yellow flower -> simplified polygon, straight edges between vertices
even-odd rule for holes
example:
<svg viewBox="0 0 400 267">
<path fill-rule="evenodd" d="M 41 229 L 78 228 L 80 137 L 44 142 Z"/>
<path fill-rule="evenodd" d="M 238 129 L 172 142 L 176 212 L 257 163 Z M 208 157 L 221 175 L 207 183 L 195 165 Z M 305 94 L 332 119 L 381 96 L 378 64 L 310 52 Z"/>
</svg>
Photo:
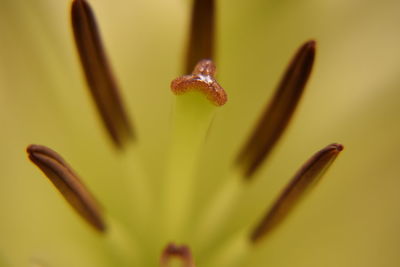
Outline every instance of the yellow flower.
<svg viewBox="0 0 400 267">
<path fill-rule="evenodd" d="M 191 204 L 184 222 L 163 198 L 170 154 L 172 96 L 167 85 L 181 73 L 191 4 L 187 1 L 91 1 L 99 22 L 103 38 L 114 70 L 122 89 L 121 94 L 132 119 L 137 140 L 121 152 L 116 149 L 101 125 L 88 93 L 74 45 L 68 10 L 72 2 L 5 0 L 0 8 L 1 50 L 0 79 L 2 132 L 0 169 L 2 173 L 1 182 L 0 264 L 14 266 L 122 266 L 131 260 L 141 266 L 157 266 L 162 250 L 168 242 L 188 245 L 198 266 L 351 266 L 398 266 L 398 170 L 396 158 L 400 129 L 397 122 L 399 113 L 397 71 L 400 60 L 398 27 L 400 2 L 388 0 L 379 3 L 328 1 L 218 1 L 216 59 L 219 83 L 227 90 L 229 102 L 218 110 L 200 154 L 195 179 L 184 199 L 180 193 L 175 200 L 185 199 Z M 318 47 L 316 65 L 305 96 L 290 126 L 268 160 L 260 167 L 251 183 L 246 184 L 239 202 L 229 217 L 213 216 L 211 222 L 221 220 L 230 222 L 216 228 L 208 227 L 207 213 L 217 193 L 238 185 L 230 184 L 232 164 L 273 92 L 281 74 L 294 51 L 308 38 L 317 39 Z M 273 234 L 249 250 L 242 241 L 303 161 L 328 142 L 338 140 L 344 143 L 348 149 L 318 187 Z M 70 163 L 103 206 L 109 227 L 105 235 L 93 231 L 77 217 L 26 159 L 22 150 L 30 143 L 42 144 L 57 150 Z M 222 242 L 221 231 L 232 232 L 232 238 Z M 165 222 L 166 210 L 171 222 Z"/>
</svg>

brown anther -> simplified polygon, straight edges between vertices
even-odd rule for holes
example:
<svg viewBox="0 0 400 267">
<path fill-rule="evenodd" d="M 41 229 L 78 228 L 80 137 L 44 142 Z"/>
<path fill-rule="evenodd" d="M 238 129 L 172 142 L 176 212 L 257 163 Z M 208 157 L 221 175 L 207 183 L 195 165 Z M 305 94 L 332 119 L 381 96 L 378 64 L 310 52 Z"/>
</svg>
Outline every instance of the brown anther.
<svg viewBox="0 0 400 267">
<path fill-rule="evenodd" d="M 172 91 L 177 95 L 193 91 L 198 91 L 204 93 L 209 100 L 214 104 L 218 106 L 221 106 L 225 104 L 227 100 L 227 95 L 224 89 L 217 82 L 214 77 L 216 69 L 214 63 L 210 60 L 201 60 L 195 67 L 191 75 L 186 75 L 178 78 L 172 81 L 171 86 Z"/>
<path fill-rule="evenodd" d="M 95 199 L 89 191 L 80 180 L 78 176 L 59 154 L 47 147 L 39 145 L 29 145 L 27 150 L 29 158 L 36 166 L 40 168 L 47 177 L 54 185 L 69 203 L 85 220 L 97 230 L 101 232 L 105 232 L 106 228 L 102 215 L 100 207 Z"/>
<path fill-rule="evenodd" d="M 160 267 L 170 267 L 170 261 L 174 258 L 179 259 L 182 263 L 182 267 L 195 267 L 195 265 L 190 249 L 186 246 L 178 246 L 172 243 L 171 243 L 166 246 L 166 247 L 162 253 L 160 261 Z"/>
<path fill-rule="evenodd" d="M 213 59 L 214 53 L 214 45 L 215 21 L 215 0 L 194 0 L 192 11 L 190 28 L 189 41 L 187 51 L 185 69 L 185 73 L 189 73 L 200 60 L 206 58 Z"/>
<path fill-rule="evenodd" d="M 255 229 L 251 234 L 250 238 L 253 243 L 257 242 L 262 239 L 275 228 L 283 222 L 283 221 L 309 190 L 316 185 L 316 184 L 338 156 L 339 152 L 343 150 L 343 146 L 339 144 L 332 144 L 329 145 L 312 156 L 300 169 L 280 195 Z"/>
<path fill-rule="evenodd" d="M 117 147 L 122 147 L 127 141 L 133 137 L 133 131 L 127 114 L 120 95 L 118 86 L 115 80 L 105 52 L 95 18 L 91 8 L 85 0 L 74 0 L 72 4 L 71 15 L 74 36 L 76 45 L 88 86 L 104 125 L 112 140 Z"/>
<path fill-rule="evenodd" d="M 236 162 L 242 170 L 245 177 L 250 179 L 264 160 L 266 159 L 286 129 L 304 91 L 305 86 L 311 73 L 312 68 L 315 56 L 315 41 L 309 41 L 302 45 L 290 63 L 272 99 L 268 105 L 251 135 L 239 154 Z"/>
</svg>

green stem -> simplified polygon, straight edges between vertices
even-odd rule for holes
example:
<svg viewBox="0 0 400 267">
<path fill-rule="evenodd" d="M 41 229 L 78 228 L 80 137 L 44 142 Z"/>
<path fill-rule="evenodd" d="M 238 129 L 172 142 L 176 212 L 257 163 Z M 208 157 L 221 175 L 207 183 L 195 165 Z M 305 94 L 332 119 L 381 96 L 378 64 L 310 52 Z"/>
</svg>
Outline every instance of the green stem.
<svg viewBox="0 0 400 267">
<path fill-rule="evenodd" d="M 166 239 L 178 238 L 181 234 L 190 210 L 192 202 L 193 183 L 195 176 L 195 169 L 197 165 L 198 157 L 204 142 L 211 122 L 215 112 L 215 106 L 208 101 L 204 96 L 197 93 L 190 92 L 177 97 L 173 117 L 173 133 L 169 161 L 166 171 L 164 190 L 164 216 Z"/>
<path fill-rule="evenodd" d="M 203 208 L 199 215 L 195 225 L 193 227 L 195 230 L 192 238 L 199 254 L 205 257 L 211 254 L 223 244 L 235 233 L 238 228 L 237 222 L 230 221 L 233 217 L 235 210 L 240 200 L 246 185 L 242 176 L 239 172 L 233 170 L 229 176 L 230 177 L 223 185 L 218 192 Z"/>
</svg>

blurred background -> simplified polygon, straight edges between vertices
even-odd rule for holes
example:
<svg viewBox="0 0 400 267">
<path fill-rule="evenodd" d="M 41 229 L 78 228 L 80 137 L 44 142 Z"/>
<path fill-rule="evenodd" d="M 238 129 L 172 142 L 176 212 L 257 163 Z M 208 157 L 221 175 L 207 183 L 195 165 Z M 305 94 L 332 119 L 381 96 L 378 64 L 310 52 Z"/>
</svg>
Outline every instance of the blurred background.
<svg viewBox="0 0 400 267">
<path fill-rule="evenodd" d="M 371 1 L 365 0 L 250 0 L 217 0 L 217 54 L 216 61 L 219 81 L 228 93 L 229 102 L 218 110 L 202 153 L 193 197 L 194 207 L 201 207 L 229 178 L 228 171 L 237 153 L 272 94 L 289 60 L 301 44 L 311 38 L 317 41 L 316 63 L 304 96 L 288 130 L 260 171 L 237 210 L 236 223 L 255 217 L 267 207 L 299 167 L 316 151 L 333 142 L 344 143 L 345 149 L 319 186 L 270 239 L 255 250 L 250 266 L 295 266 L 299 267 L 374 266 L 394 267 L 400 265 L 400 209 L 400 166 L 398 162 L 400 127 L 400 35 L 398 31 L 400 24 L 400 2 L 396 0 Z M 121 194 L 120 176 L 129 176 L 130 167 L 123 154 L 114 149 L 97 116 L 84 81 L 73 41 L 69 13 L 71 1 L 34 0 L 1 0 L 0 13 L 0 212 L 0 264 L 7 266 L 108 266 L 107 245 L 74 214 L 39 171 L 28 161 L 24 149 L 31 143 L 43 144 L 60 152 L 74 167 L 108 210 L 129 217 L 135 217 L 124 205 L 128 193 Z M 191 3 L 187 0 L 113 0 L 89 1 L 95 11 L 108 55 L 121 87 L 121 92 L 135 126 L 138 138 L 137 154 L 155 195 L 159 192 L 168 146 L 173 97 L 169 88 L 170 81 L 181 74 Z M 150 229 L 149 237 L 156 238 L 156 230 Z"/>
</svg>

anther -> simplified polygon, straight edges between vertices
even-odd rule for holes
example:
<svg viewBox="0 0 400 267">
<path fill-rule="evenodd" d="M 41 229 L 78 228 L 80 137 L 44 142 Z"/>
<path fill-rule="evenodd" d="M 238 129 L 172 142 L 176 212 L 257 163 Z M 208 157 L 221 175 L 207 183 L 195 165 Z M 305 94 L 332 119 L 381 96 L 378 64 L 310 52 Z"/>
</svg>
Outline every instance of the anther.
<svg viewBox="0 0 400 267">
<path fill-rule="evenodd" d="M 195 67 L 191 75 L 186 75 L 178 78 L 172 81 L 171 86 L 172 91 L 177 95 L 182 94 L 187 92 L 196 91 L 202 92 L 212 103 L 218 106 L 224 105 L 227 100 L 227 95 L 225 91 L 218 83 L 215 79 L 214 75 L 215 75 L 216 68 L 213 62 L 205 59 L 200 61 Z"/>
<path fill-rule="evenodd" d="M 95 199 L 89 191 L 80 180 L 78 176 L 59 154 L 47 147 L 39 145 L 30 145 L 27 149 L 29 158 L 36 166 L 42 170 L 42 171 L 69 203 L 78 213 L 83 218 L 98 231 L 103 232 L 107 229 L 102 216 L 100 207 Z"/>
<path fill-rule="evenodd" d="M 214 48 L 215 16 L 215 0 L 194 0 L 192 11 L 191 20 L 189 39 L 186 58 L 185 73 L 189 73 L 200 60 L 206 58 L 213 59 L 214 53 Z"/>
<path fill-rule="evenodd" d="M 306 84 L 310 75 L 314 61 L 315 55 L 315 41 L 308 41 L 298 51 L 289 65 L 279 85 L 273 98 L 265 110 L 259 121 L 247 142 L 240 152 L 236 162 L 242 170 L 245 178 L 251 178 L 260 165 L 268 156 L 288 125 L 303 93 Z"/>
<path fill-rule="evenodd" d="M 170 263 L 173 258 L 179 259 L 182 263 L 181 267 L 195 267 L 195 265 L 190 249 L 186 246 L 178 246 L 172 243 L 171 243 L 166 246 L 166 247 L 162 253 L 160 261 L 160 267 L 171 267 Z"/>
<path fill-rule="evenodd" d="M 264 217 L 251 234 L 250 239 L 254 243 L 262 239 L 282 222 L 299 202 L 304 195 L 318 182 L 326 171 L 331 165 L 339 154 L 339 152 L 343 150 L 343 146 L 339 144 L 331 144 L 321 150 L 315 154 L 302 166 L 294 177 L 270 208 Z"/>
<path fill-rule="evenodd" d="M 118 86 L 114 78 L 105 53 L 94 15 L 88 3 L 84 0 L 74 0 L 71 11 L 72 23 L 76 46 L 80 57 L 81 62 L 91 94 L 93 98 L 104 125 L 108 132 L 112 140 L 117 147 L 122 147 L 133 135 L 133 131 L 122 101 L 119 92 Z"/>
</svg>

